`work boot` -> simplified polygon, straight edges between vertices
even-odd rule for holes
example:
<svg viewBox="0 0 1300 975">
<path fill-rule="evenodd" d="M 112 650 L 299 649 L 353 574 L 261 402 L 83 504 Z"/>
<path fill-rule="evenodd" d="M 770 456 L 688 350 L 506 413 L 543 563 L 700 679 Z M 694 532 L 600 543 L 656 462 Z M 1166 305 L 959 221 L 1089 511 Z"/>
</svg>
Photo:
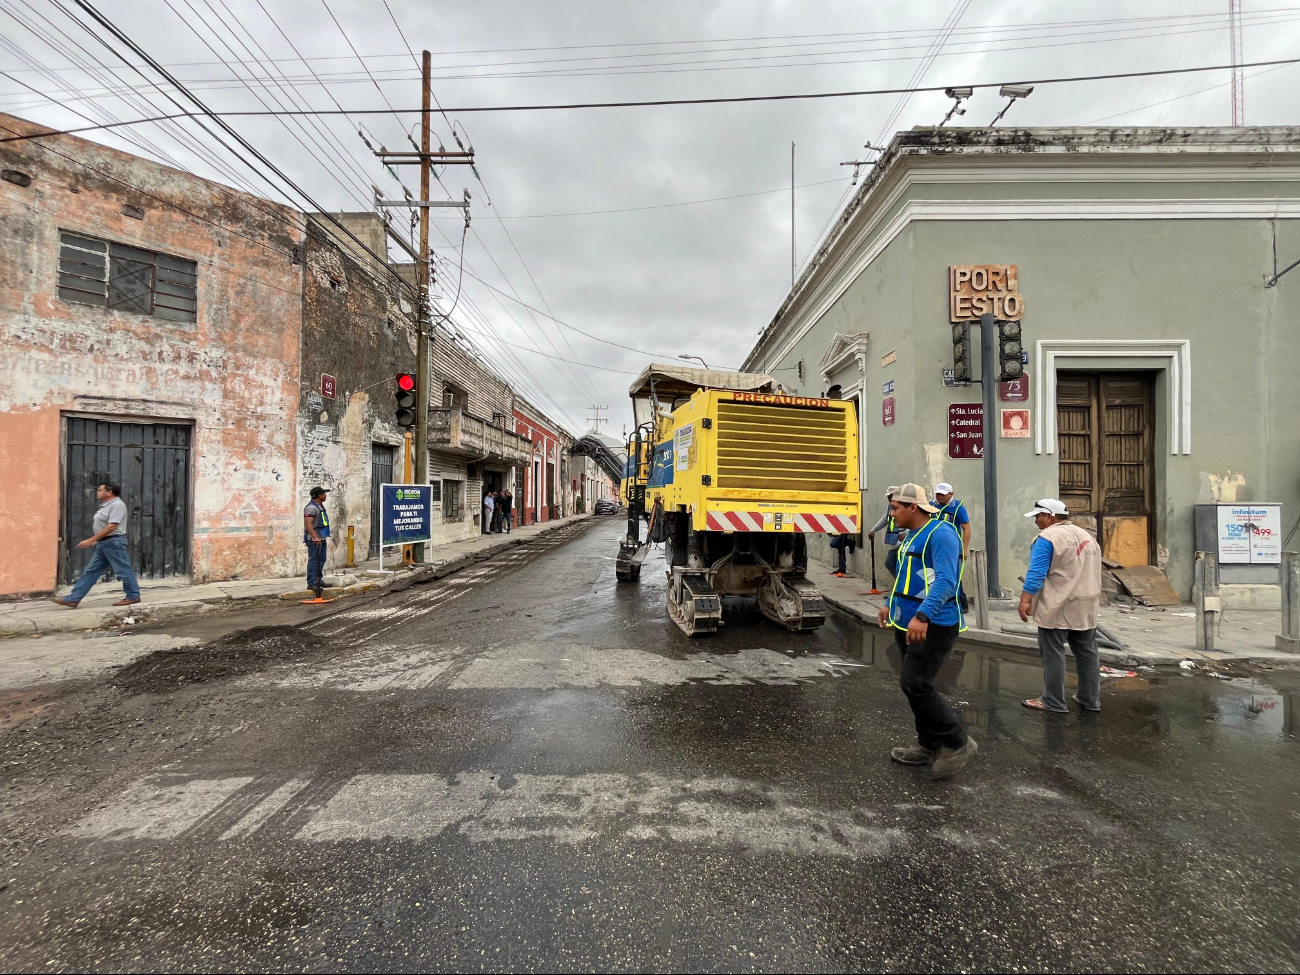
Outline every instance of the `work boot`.
<svg viewBox="0 0 1300 975">
<path fill-rule="evenodd" d="M 906 765 L 925 765 L 933 761 L 938 753 L 931 749 L 926 748 L 917 743 L 911 745 L 894 747 L 891 751 L 891 759 Z"/>
<path fill-rule="evenodd" d="M 964 745 L 957 749 L 941 748 L 932 766 L 932 773 L 935 778 L 948 778 L 963 769 L 978 749 L 976 741 L 968 736 Z"/>
<path fill-rule="evenodd" d="M 140 602 L 140 598 L 124 598 L 112 604 L 113 606 L 118 607 L 136 604 Z"/>
</svg>

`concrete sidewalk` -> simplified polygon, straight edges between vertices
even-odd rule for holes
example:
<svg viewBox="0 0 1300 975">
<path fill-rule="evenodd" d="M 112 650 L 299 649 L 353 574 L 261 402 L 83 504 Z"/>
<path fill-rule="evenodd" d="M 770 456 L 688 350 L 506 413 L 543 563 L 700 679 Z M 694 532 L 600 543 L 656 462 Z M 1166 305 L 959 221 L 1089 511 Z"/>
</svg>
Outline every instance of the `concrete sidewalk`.
<svg viewBox="0 0 1300 975">
<path fill-rule="evenodd" d="M 122 608 L 111 605 L 124 596 L 120 584 L 98 584 L 76 609 L 64 608 L 45 598 L 0 603 L 0 638 L 38 636 L 43 634 L 120 627 L 127 618 L 137 623 L 182 617 L 237 607 L 244 608 L 258 601 L 307 598 L 313 594 L 301 589 L 302 577 L 278 578 L 187 584 L 141 582 L 142 602 Z M 367 570 L 378 569 L 378 559 L 361 563 L 355 568 L 330 567 L 326 578 L 344 580 L 346 585 L 325 589 L 326 597 L 343 597 L 440 576 L 512 546 L 528 542 L 565 526 L 594 516 L 585 514 L 514 529 L 510 534 L 481 535 L 458 542 L 444 544 L 428 551 L 430 562 L 411 570 L 402 570 L 389 575 L 367 574 Z"/>
<path fill-rule="evenodd" d="M 1280 633 L 1281 620 L 1279 612 L 1255 611 L 1227 611 L 1221 615 L 1214 653 L 1195 650 L 1195 614 L 1191 605 L 1155 608 L 1111 606 L 1100 607 L 1097 622 L 1113 633 L 1126 646 L 1124 650 L 1100 648 L 1102 662 L 1122 667 L 1172 665 L 1187 658 L 1202 664 L 1255 662 L 1276 665 L 1300 665 L 1300 655 L 1277 650 L 1273 639 Z M 821 588 L 829 604 L 874 626 L 877 612 L 887 599 L 886 593 L 870 596 L 870 580 L 852 576 L 837 578 L 821 564 L 809 563 L 808 577 Z M 969 629 L 962 638 L 970 642 L 1037 653 L 1036 628 L 1020 620 L 1014 600 L 990 609 L 989 630 Z M 887 584 L 882 578 L 877 583 L 883 588 Z"/>
</svg>

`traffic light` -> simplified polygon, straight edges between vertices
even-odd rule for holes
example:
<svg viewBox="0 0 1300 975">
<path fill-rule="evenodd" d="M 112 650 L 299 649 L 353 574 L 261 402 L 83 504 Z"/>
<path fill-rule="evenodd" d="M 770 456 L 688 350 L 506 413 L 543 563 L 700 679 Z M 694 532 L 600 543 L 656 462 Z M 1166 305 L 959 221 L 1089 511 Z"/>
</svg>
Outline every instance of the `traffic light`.
<svg viewBox="0 0 1300 975">
<path fill-rule="evenodd" d="M 970 382 L 973 374 L 970 326 L 968 321 L 952 325 L 953 355 L 953 379 L 958 382 Z"/>
<path fill-rule="evenodd" d="M 1002 321 L 997 324 L 998 334 L 999 378 L 1002 382 L 1017 379 L 1023 374 L 1021 322 L 1017 321 Z"/>
<path fill-rule="evenodd" d="M 395 421 L 398 427 L 407 428 L 415 425 L 416 421 L 415 402 L 415 377 L 408 373 L 400 373 L 395 376 L 397 388 L 395 394 Z"/>
</svg>

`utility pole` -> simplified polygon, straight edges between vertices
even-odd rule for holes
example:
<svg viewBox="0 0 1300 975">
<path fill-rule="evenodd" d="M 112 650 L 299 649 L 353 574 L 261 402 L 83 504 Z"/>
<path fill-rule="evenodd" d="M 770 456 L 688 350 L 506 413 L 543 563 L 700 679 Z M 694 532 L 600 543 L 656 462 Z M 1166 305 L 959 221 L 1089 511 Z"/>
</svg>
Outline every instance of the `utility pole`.
<svg viewBox="0 0 1300 975">
<path fill-rule="evenodd" d="M 602 412 L 607 411 L 608 407 L 595 405 L 590 407 L 594 415 L 587 418 L 592 422 L 592 430 L 598 434 L 601 422 L 606 422 L 605 418 L 601 416 Z"/>
<path fill-rule="evenodd" d="M 795 144 L 792 140 L 791 147 L 791 292 L 794 289 L 797 259 L 796 254 L 795 215 Z"/>
<path fill-rule="evenodd" d="M 429 208 L 421 206 L 419 210 L 419 259 L 417 263 L 417 288 L 419 292 L 419 307 L 417 353 L 417 409 L 415 439 L 415 469 L 418 475 L 417 483 L 426 483 L 428 468 L 428 429 L 430 350 L 430 321 L 429 306 L 430 272 L 428 245 L 429 223 Z M 429 200 L 431 164 L 430 156 L 431 54 L 425 49 L 422 64 L 422 99 L 420 157 L 420 201 Z M 424 562 L 424 544 L 416 545 L 415 557 L 418 562 Z"/>
<path fill-rule="evenodd" d="M 420 152 L 393 152 L 382 148 L 375 153 L 387 166 L 420 165 L 420 197 L 418 201 L 376 200 L 377 207 L 413 206 L 419 209 L 419 247 L 416 257 L 416 281 L 418 308 L 418 327 L 415 400 L 416 412 L 413 452 L 413 476 L 408 475 L 408 483 L 427 483 L 428 459 L 428 419 L 431 357 L 430 268 L 428 239 L 430 207 L 464 208 L 468 227 L 469 195 L 467 190 L 464 201 L 431 201 L 429 197 L 432 166 L 435 161 L 445 165 L 456 164 L 473 166 L 474 154 L 471 146 L 468 151 L 448 152 L 440 146 L 438 152 L 431 152 L 431 52 L 424 50 L 422 62 L 422 97 Z M 424 548 L 422 543 L 415 546 L 414 559 L 423 562 Z"/>
<path fill-rule="evenodd" d="M 1241 66 L 1244 57 L 1243 50 L 1241 19 L 1241 0 L 1229 0 L 1229 28 L 1231 71 L 1231 107 L 1232 123 L 1234 127 L 1244 125 L 1244 81 Z"/>
</svg>

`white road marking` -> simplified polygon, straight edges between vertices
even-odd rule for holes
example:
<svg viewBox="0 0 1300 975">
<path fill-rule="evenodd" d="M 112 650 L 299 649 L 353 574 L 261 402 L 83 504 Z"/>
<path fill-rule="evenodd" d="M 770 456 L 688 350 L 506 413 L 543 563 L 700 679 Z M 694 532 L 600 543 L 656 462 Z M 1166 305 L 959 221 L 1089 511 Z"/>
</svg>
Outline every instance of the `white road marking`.
<svg viewBox="0 0 1300 975">
<path fill-rule="evenodd" d="M 814 654 L 792 657 L 764 648 L 747 648 L 736 654 L 698 653 L 686 659 L 674 659 L 637 649 L 603 649 L 577 644 L 526 644 L 501 647 L 484 652 L 450 685 L 452 689 L 543 689 L 567 687 L 675 685 L 697 680 L 722 685 L 760 684 L 787 685 L 815 678 L 835 676 L 834 669 L 845 665 L 841 658 Z"/>
<path fill-rule="evenodd" d="M 469 771 L 447 777 L 430 774 L 365 774 L 349 780 L 293 837 L 302 842 L 421 840 L 447 834 L 485 845 L 541 839 L 566 846 L 600 840 L 656 841 L 745 852 L 877 859 L 911 842 L 906 829 L 872 825 L 877 814 L 861 807 L 838 809 L 809 807 L 778 787 L 729 777 L 681 778 L 654 773 L 502 776 L 485 771 Z M 254 780 L 250 777 L 180 782 L 169 776 L 138 781 L 108 808 L 96 812 L 72 831 L 75 836 L 102 840 L 171 839 L 190 831 L 208 817 L 238 813 L 239 819 L 221 834 L 221 840 L 250 835 L 307 786 L 306 780 L 292 780 L 240 815 L 238 792 Z"/>
<path fill-rule="evenodd" d="M 134 783 L 117 801 L 87 817 L 73 831 L 73 835 L 104 840 L 163 839 L 175 838 L 212 813 L 237 792 L 253 780 L 252 776 L 220 779 L 194 779 L 177 781 L 174 776 L 165 776 L 160 783 L 159 778 L 147 778 Z"/>
<path fill-rule="evenodd" d="M 236 822 L 236 824 L 221 834 L 220 839 L 227 840 L 247 835 L 255 830 L 269 818 L 281 809 L 310 783 L 305 779 L 291 779 L 270 794 Z"/>
<path fill-rule="evenodd" d="M 389 691 L 398 689 L 413 690 L 430 687 L 464 649 L 454 648 L 416 650 L 389 648 L 379 648 L 349 657 L 346 661 L 323 664 L 302 664 L 277 679 L 279 687 L 314 687 L 361 692 Z"/>
</svg>

